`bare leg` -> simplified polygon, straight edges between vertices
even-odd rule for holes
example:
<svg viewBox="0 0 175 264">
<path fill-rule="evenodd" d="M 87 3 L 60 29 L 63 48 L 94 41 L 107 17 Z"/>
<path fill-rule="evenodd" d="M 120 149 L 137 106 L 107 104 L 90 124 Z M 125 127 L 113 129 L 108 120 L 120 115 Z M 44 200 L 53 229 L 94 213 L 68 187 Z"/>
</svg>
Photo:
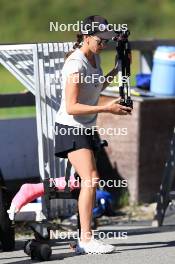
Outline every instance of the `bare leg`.
<svg viewBox="0 0 175 264">
<path fill-rule="evenodd" d="M 81 240 L 84 241 L 88 241 L 91 237 L 92 233 L 91 226 L 92 216 L 92 212 L 94 204 L 94 200 L 95 196 L 96 188 L 98 184 L 99 176 L 96 167 L 94 155 L 92 151 L 88 149 L 79 149 L 68 154 L 68 157 L 74 168 L 81 178 L 81 189 L 78 202 L 80 218 L 81 230 Z"/>
</svg>

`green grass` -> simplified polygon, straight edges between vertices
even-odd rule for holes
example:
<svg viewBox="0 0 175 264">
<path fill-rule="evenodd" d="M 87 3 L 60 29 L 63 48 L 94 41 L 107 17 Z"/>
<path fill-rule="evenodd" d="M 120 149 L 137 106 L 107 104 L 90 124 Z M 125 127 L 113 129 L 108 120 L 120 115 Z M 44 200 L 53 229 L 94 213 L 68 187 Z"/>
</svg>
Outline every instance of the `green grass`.
<svg viewBox="0 0 175 264">
<path fill-rule="evenodd" d="M 26 89 L 10 72 L 3 67 L 1 65 L 0 70 L 0 94 L 4 94 L 17 93 L 24 92 Z M 22 118 L 27 117 L 31 117 L 35 116 L 35 106 L 31 106 L 33 107 L 24 107 L 4 108 L 0 108 L 0 119 Z"/>
<path fill-rule="evenodd" d="M 25 90 L 26 89 L 12 74 L 2 66 L 0 66 L 0 94 L 5 93 L 12 93 L 21 92 Z"/>
<path fill-rule="evenodd" d="M 1 121 L 3 119 L 23 118 L 30 117 L 35 117 L 36 113 L 35 115 L 35 106 L 31 106 L 33 107 L 23 107 L 7 108 L 1 108 L 0 111 L 0 117 Z"/>
<path fill-rule="evenodd" d="M 106 51 L 102 53 L 101 54 L 101 63 L 104 73 L 105 74 L 109 72 L 114 66 L 115 58 L 115 54 L 116 54 L 115 50 L 113 51 Z M 139 71 L 139 52 L 133 51 L 132 54 L 132 59 L 133 63 L 131 65 L 131 76 L 130 80 L 131 82 L 131 86 L 134 86 L 135 84 L 135 76 Z M 113 83 L 112 85 L 117 85 Z"/>
<path fill-rule="evenodd" d="M 1 0 L 0 17 L 0 26 L 1 24 L 0 37 L 1 43 L 17 43 L 33 42 L 74 40 L 76 32 L 70 31 L 49 31 L 49 22 L 57 22 L 61 24 L 75 23 L 90 15 L 98 14 L 107 18 L 108 21 L 113 24 L 127 24 L 129 29 L 131 30 L 131 39 L 156 38 L 172 38 L 174 35 L 174 17 L 175 1 L 171 0 L 149 0 L 145 1 L 135 0 L 112 0 L 109 2 L 105 0 L 96 0 L 96 4 L 94 6 L 94 0 L 90 0 L 86 1 L 82 0 L 75 0 L 67 1 L 61 0 L 57 1 L 53 0 L 35 0 L 31 1 L 27 0 L 19 1 L 12 1 Z"/>
</svg>

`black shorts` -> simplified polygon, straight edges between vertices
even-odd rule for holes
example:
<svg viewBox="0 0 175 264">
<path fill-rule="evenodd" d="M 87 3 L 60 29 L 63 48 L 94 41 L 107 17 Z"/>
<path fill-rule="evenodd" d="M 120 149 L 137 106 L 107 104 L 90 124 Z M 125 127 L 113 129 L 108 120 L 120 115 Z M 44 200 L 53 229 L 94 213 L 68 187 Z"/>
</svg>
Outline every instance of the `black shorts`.
<svg viewBox="0 0 175 264">
<path fill-rule="evenodd" d="M 98 133 L 95 131 L 89 128 L 87 129 L 64 125 L 57 123 L 55 125 L 55 156 L 62 158 L 68 158 L 67 154 L 72 151 L 84 148 L 88 149 L 95 150 L 96 143 L 98 139 Z"/>
</svg>

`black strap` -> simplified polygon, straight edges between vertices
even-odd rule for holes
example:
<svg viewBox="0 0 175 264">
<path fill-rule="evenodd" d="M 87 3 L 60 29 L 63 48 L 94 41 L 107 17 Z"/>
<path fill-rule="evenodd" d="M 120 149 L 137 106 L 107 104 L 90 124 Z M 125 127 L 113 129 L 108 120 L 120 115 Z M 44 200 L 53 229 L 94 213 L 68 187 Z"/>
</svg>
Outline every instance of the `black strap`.
<svg viewBox="0 0 175 264">
<path fill-rule="evenodd" d="M 70 192 L 71 191 L 70 188 L 70 174 L 72 165 L 69 160 L 68 158 L 66 170 L 65 182 L 66 180 L 65 192 Z"/>
<path fill-rule="evenodd" d="M 49 184 L 50 184 L 49 178 L 48 177 L 44 179 L 43 184 L 44 188 L 44 192 L 43 201 L 45 202 L 42 202 L 42 210 L 44 214 L 46 217 L 47 218 L 49 219 L 50 215 L 50 190 Z"/>
</svg>

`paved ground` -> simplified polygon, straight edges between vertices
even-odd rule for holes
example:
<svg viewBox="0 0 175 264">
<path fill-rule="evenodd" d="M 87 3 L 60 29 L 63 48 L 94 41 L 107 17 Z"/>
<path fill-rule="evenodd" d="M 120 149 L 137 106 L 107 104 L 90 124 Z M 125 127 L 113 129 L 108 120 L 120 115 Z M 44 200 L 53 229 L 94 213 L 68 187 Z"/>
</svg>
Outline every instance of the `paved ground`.
<svg viewBox="0 0 175 264">
<path fill-rule="evenodd" d="M 55 239 L 51 241 L 52 247 L 52 256 L 50 261 L 40 262 L 41 263 L 55 263 L 64 264 L 68 263 L 73 264 L 104 264 L 102 263 L 109 264 L 121 263 L 128 264 L 175 264 L 175 206 L 167 210 L 166 216 L 164 222 L 164 226 L 158 228 L 151 226 L 151 220 L 141 221 L 140 219 L 151 219 L 153 217 L 146 218 L 147 212 L 144 216 L 145 207 L 140 213 L 136 213 L 137 217 L 135 219 L 126 217 L 124 215 L 112 218 L 102 218 L 99 223 L 98 234 L 106 237 L 109 232 L 112 232 L 114 238 L 106 239 L 105 237 L 105 242 L 110 243 L 116 246 L 116 253 L 105 255 L 77 255 L 70 249 L 69 244 L 71 241 L 67 239 Z M 24 244 L 27 239 L 27 236 L 22 236 L 16 240 L 16 249 L 12 252 L 0 252 L 0 264 L 12 263 L 15 264 L 22 264 L 37 263 L 37 261 L 32 261 L 23 251 Z M 139 219 L 139 215 L 143 216 Z"/>
<path fill-rule="evenodd" d="M 139 222 L 129 225 L 128 224 L 108 225 L 100 227 L 100 231 L 106 234 L 110 231 L 115 232 L 116 238 L 112 239 L 104 240 L 116 246 L 116 252 L 112 254 L 104 255 L 76 255 L 69 247 L 68 241 L 64 240 L 58 241 L 53 241 L 52 251 L 52 256 L 50 262 L 39 262 L 42 263 L 55 263 L 64 264 L 68 263 L 75 264 L 81 263 L 82 264 L 93 264 L 97 263 L 101 264 L 105 263 L 106 264 L 122 263 L 127 264 L 164 264 L 166 263 L 171 264 L 175 264 L 175 226 L 169 225 L 171 221 L 164 226 L 160 228 L 154 228 L 150 226 L 150 222 Z M 0 252 L 0 263 L 26 264 L 31 263 L 30 259 L 23 251 L 23 246 L 26 239 L 18 239 L 16 243 L 16 250 L 13 252 Z M 127 232 L 127 238 L 123 239 L 118 239 L 118 235 L 122 235 L 122 232 Z"/>
</svg>

